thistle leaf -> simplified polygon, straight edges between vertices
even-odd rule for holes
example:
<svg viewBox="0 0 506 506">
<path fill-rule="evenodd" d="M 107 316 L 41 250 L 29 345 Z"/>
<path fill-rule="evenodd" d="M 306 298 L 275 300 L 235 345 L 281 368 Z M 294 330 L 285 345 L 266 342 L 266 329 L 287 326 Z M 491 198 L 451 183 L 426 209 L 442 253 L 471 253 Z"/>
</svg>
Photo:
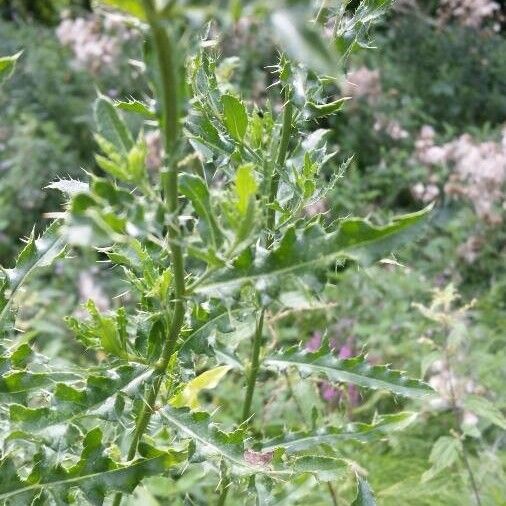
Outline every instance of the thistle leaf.
<svg viewBox="0 0 506 506">
<path fill-rule="evenodd" d="M 58 232 L 59 224 L 54 221 L 44 232 L 41 236 L 36 239 L 32 233 L 25 246 L 19 254 L 14 267 L 9 269 L 3 269 L 5 276 L 2 284 L 0 288 L 0 326 L 4 323 L 15 295 L 17 291 L 35 270 L 49 266 L 57 259 L 63 256 L 65 252 L 65 247 L 63 239 L 59 236 Z M 9 293 L 8 298 L 6 293 L 8 290 Z"/>
<path fill-rule="evenodd" d="M 375 226 L 360 218 L 351 218 L 342 220 L 337 230 L 327 234 L 317 225 L 312 225 L 300 231 L 290 226 L 274 250 L 268 252 L 260 251 L 256 254 L 259 258 L 243 266 L 236 265 L 234 269 L 226 268 L 220 270 L 205 283 L 196 288 L 197 292 L 224 294 L 237 289 L 249 282 L 260 287 L 302 270 L 308 270 L 327 265 L 338 260 L 349 259 L 361 265 L 367 266 L 379 260 L 401 246 L 415 238 L 426 219 L 431 208 L 430 206 L 421 211 L 401 216 L 385 226 Z"/>
<path fill-rule="evenodd" d="M 257 452 L 244 447 L 246 435 L 243 430 L 239 429 L 229 433 L 225 433 L 212 423 L 210 415 L 204 412 L 191 412 L 186 409 L 179 409 L 168 406 L 160 411 L 161 419 L 178 431 L 183 439 L 190 439 L 208 456 L 226 460 L 229 465 L 232 474 L 240 476 L 263 474 L 276 478 L 282 478 L 291 477 L 295 474 L 311 473 L 322 479 L 334 479 L 346 469 L 347 465 L 343 460 L 325 456 L 313 455 L 296 456 L 285 461 L 279 460 L 275 455 L 275 451 Z"/>
<path fill-rule="evenodd" d="M 334 356 L 327 345 L 315 352 L 301 351 L 296 347 L 267 357 L 262 364 L 266 367 L 284 370 L 289 367 L 296 367 L 302 375 L 309 375 L 313 374 L 326 376 L 330 381 L 350 383 L 366 388 L 386 390 L 396 394 L 408 397 L 421 398 L 433 393 L 432 387 L 421 381 L 407 377 L 403 372 L 390 369 L 384 365 L 369 365 L 363 355 L 345 359 L 340 359 Z"/>
<path fill-rule="evenodd" d="M 355 440 L 363 442 L 369 441 L 382 437 L 391 432 L 404 429 L 415 420 L 417 414 L 406 412 L 396 413 L 396 414 L 380 416 L 370 424 L 364 423 L 351 423 L 343 427 L 322 427 L 313 431 L 290 433 L 265 442 L 262 446 L 262 451 L 272 451 L 277 448 L 282 448 L 289 452 L 295 452 L 309 449 L 321 444 L 325 444 L 333 446 L 344 440 Z"/>
<path fill-rule="evenodd" d="M 136 459 L 124 465 L 114 461 L 108 454 L 102 443 L 102 430 L 97 427 L 88 432 L 84 440 L 82 453 L 78 462 L 68 469 L 59 464 L 51 466 L 42 452 L 35 457 L 33 469 L 27 479 L 23 479 L 18 475 L 12 458 L 8 456 L 0 461 L 0 469 L 2 473 L 2 482 L 0 486 L 0 500 L 4 504 L 31 504 L 34 499 L 41 500 L 45 503 L 70 504 L 70 491 L 79 488 L 91 504 L 101 506 L 106 496 L 112 492 L 131 493 L 142 479 L 148 476 L 160 474 L 182 461 L 182 454 L 174 452 L 163 452 L 144 446 L 143 453 L 148 456 Z"/>
<path fill-rule="evenodd" d="M 55 383 L 47 406 L 36 408 L 27 407 L 16 403 L 9 404 L 10 425 L 15 437 L 25 438 L 25 432 L 38 436 L 43 440 L 50 440 L 53 436 L 55 427 L 70 423 L 74 423 L 85 417 L 109 419 L 116 419 L 124 404 L 119 399 L 123 396 L 134 398 L 142 392 L 144 384 L 152 376 L 152 371 L 146 367 L 130 365 L 123 365 L 118 367 L 102 371 L 93 371 L 86 376 L 86 371 L 82 371 L 77 382 Z"/>
</svg>

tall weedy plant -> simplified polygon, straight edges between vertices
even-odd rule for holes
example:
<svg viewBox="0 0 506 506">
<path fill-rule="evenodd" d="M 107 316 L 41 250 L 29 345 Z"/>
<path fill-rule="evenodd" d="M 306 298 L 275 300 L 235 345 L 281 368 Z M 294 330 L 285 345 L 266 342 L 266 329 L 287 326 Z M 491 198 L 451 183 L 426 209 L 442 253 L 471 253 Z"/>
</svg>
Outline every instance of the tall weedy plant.
<svg viewBox="0 0 506 506">
<path fill-rule="evenodd" d="M 336 184 L 341 172 L 326 181 L 320 171 L 336 155 L 327 151 L 324 129 L 314 129 L 315 122 L 340 110 L 346 98 L 327 98 L 336 92 L 334 75 L 346 54 L 363 44 L 367 28 L 385 7 L 383 2 L 364 0 L 351 14 L 322 7 L 309 14 L 303 4 L 270 11 L 266 19 L 277 33 L 281 57 L 274 68 L 281 106 L 248 107 L 217 71 L 219 62 L 211 30 L 201 30 L 190 2 L 106 1 L 126 10 L 146 34 L 145 63 L 152 93 L 143 100 L 113 101 L 102 95 L 95 102 L 97 163 L 105 176 L 91 175 L 88 182 L 65 180 L 50 184 L 68 196 L 68 207 L 40 238 L 30 237 L 13 268 L 3 270 L 1 313 L 3 328 L 0 393 L 3 402 L 0 500 L 5 504 L 122 504 L 142 481 L 148 488 L 157 484 L 148 477 L 170 477 L 156 494 L 172 504 L 272 503 L 324 490 L 326 501 L 338 501 L 332 483 L 351 473 L 358 480 L 357 505 L 375 504 L 362 471 L 340 453 L 340 441 L 366 441 L 407 424 L 414 417 L 410 412 L 379 416 L 370 424 L 332 425 L 315 407 L 311 423 L 263 419 L 260 398 L 298 371 L 306 383 L 323 376 L 332 383 L 348 383 L 410 397 L 423 397 L 432 391 L 426 384 L 385 366 L 369 364 L 364 355 L 339 360 L 326 340 L 317 351 L 307 351 L 298 341 L 279 343 L 271 333 L 292 310 L 313 309 L 327 302 L 320 294 L 335 268 L 372 265 L 415 237 L 428 211 L 401 216 L 381 227 L 356 217 L 331 222 L 323 214 L 310 217 L 306 210 Z M 102 360 L 86 367 L 76 365 L 61 367 L 15 336 L 12 306 L 26 279 L 37 269 L 49 266 L 72 246 L 91 244 L 103 254 L 129 287 L 118 310 L 103 315 L 91 300 L 86 305 L 90 318 L 69 317 L 67 322 L 85 348 L 98 351 Z M 146 130 L 160 129 L 165 154 L 155 177 L 146 169 Z M 134 137 L 121 116 L 125 113 L 141 117 L 145 125 Z M 322 39 L 320 25 L 332 26 L 330 39 Z M 302 298 L 309 303 L 302 307 L 289 303 Z M 216 390 L 204 403 L 203 390 Z"/>
</svg>

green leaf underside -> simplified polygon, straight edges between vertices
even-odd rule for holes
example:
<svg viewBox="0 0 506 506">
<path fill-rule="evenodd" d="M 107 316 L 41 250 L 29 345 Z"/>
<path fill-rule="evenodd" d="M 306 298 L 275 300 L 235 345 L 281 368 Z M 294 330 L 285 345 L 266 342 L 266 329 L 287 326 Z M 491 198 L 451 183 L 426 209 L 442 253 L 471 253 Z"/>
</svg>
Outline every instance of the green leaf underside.
<svg viewBox="0 0 506 506">
<path fill-rule="evenodd" d="M 363 355 L 345 359 L 340 359 L 334 356 L 327 345 L 315 352 L 301 351 L 295 348 L 266 357 L 262 364 L 266 367 L 273 367 L 277 369 L 285 369 L 289 367 L 297 368 L 302 375 L 319 374 L 326 376 L 330 381 L 349 383 L 368 388 L 386 390 L 402 396 L 417 398 L 422 398 L 433 393 L 433 389 L 427 384 L 421 381 L 407 377 L 403 372 L 390 369 L 385 365 L 369 365 Z"/>
<path fill-rule="evenodd" d="M 245 267 L 227 268 L 221 269 L 205 283 L 197 287 L 195 291 L 203 293 L 233 290 L 248 282 L 268 281 L 280 276 L 325 265 L 340 259 L 350 259 L 362 265 L 367 266 L 379 260 L 416 237 L 427 217 L 431 206 L 421 211 L 401 216 L 389 224 L 382 226 L 375 226 L 360 218 L 351 218 L 343 220 L 335 232 L 325 233 L 318 224 L 313 225 L 301 231 L 296 231 L 293 227 L 289 228 L 274 250 L 260 254 L 258 260 Z"/>
<path fill-rule="evenodd" d="M 89 431 L 84 440 L 83 451 L 79 460 L 75 465 L 67 469 L 60 465 L 51 466 L 42 453 L 36 456 L 33 470 L 25 481 L 17 473 L 13 460 L 8 456 L 0 461 L 0 471 L 2 475 L 0 486 L 0 501 L 6 501 L 2 504 L 30 504 L 36 498 L 44 503 L 52 503 L 51 499 L 56 500 L 58 504 L 68 504 L 68 493 L 77 487 L 81 489 L 87 499 L 91 504 L 99 506 L 103 504 L 105 496 L 113 491 L 131 493 L 144 477 L 162 473 L 181 462 L 181 454 L 164 452 L 145 447 L 143 453 L 148 453 L 147 458 L 139 458 L 125 465 L 113 461 L 107 454 L 102 444 L 102 432 L 98 427 Z"/>
<path fill-rule="evenodd" d="M 2 295 L 7 288 L 10 292 L 8 300 L 3 296 L 0 300 L 0 324 L 5 320 L 16 292 L 36 269 L 46 267 L 52 264 L 52 262 L 63 255 L 65 250 L 64 242 L 57 232 L 59 224 L 55 222 L 44 231 L 44 233 L 37 239 L 32 235 L 18 256 L 14 267 L 10 269 L 2 269 L 6 276 L 4 283 L 1 289 Z"/>
<path fill-rule="evenodd" d="M 402 412 L 394 414 L 381 416 L 371 424 L 363 423 L 353 423 L 343 427 L 323 427 L 314 431 L 304 432 L 297 432 L 281 436 L 273 439 L 262 444 L 262 451 L 271 451 L 277 448 L 284 448 L 287 452 L 300 451 L 314 447 L 321 444 L 326 444 L 331 445 L 343 440 L 356 440 L 362 442 L 368 441 L 383 437 L 387 434 L 394 431 L 403 429 L 412 423 L 416 419 L 416 414 L 408 412 Z"/>
<path fill-rule="evenodd" d="M 357 495 L 353 502 L 350 506 L 376 506 L 377 504 L 372 491 L 367 481 L 361 477 L 357 475 Z"/>
</svg>

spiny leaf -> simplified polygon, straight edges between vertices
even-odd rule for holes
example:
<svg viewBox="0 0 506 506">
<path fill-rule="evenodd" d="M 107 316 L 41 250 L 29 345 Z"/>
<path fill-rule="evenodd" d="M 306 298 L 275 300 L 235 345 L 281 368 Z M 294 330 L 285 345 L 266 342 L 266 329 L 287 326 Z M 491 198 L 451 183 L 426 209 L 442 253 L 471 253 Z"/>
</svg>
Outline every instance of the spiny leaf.
<svg viewBox="0 0 506 506">
<path fill-rule="evenodd" d="M 102 372 L 93 371 L 86 377 L 82 376 L 77 383 L 56 383 L 48 406 L 37 408 L 32 408 L 17 404 L 10 404 L 9 409 L 12 430 L 20 431 L 21 436 L 24 431 L 40 434 L 41 438 L 50 437 L 53 432 L 50 429 L 58 425 L 77 421 L 84 417 L 115 418 L 118 405 L 118 398 L 123 395 L 131 397 L 135 397 L 140 393 L 145 382 L 151 377 L 152 371 L 145 367 L 129 365 L 125 365 Z M 80 386 L 84 382 L 84 388 Z"/>
<path fill-rule="evenodd" d="M 11 76 L 14 71 L 15 65 L 18 59 L 21 55 L 23 51 L 21 51 L 11 56 L 0 57 L 0 85 L 5 81 Z"/>
<path fill-rule="evenodd" d="M 430 206 L 421 211 L 401 216 L 385 226 L 375 226 L 360 218 L 349 218 L 341 221 L 337 230 L 326 234 L 318 225 L 314 224 L 302 230 L 290 227 L 274 249 L 268 252 L 262 251 L 256 252 L 259 258 L 244 265 L 221 269 L 205 283 L 197 287 L 198 292 L 223 294 L 236 289 L 247 283 L 252 283 L 260 286 L 266 283 L 271 283 L 281 276 L 292 274 L 302 269 L 308 270 L 323 266 L 340 259 L 351 259 L 359 264 L 367 266 L 389 254 L 394 250 L 416 237 L 430 210 Z"/>
<path fill-rule="evenodd" d="M 390 369 L 383 365 L 369 365 L 363 355 L 345 359 L 340 359 L 335 357 L 327 345 L 315 352 L 301 351 L 296 347 L 285 352 L 280 352 L 267 357 L 263 362 L 264 366 L 279 369 L 294 367 L 298 369 L 302 375 L 318 374 L 326 376 L 331 381 L 350 383 L 358 385 L 366 388 L 387 390 L 399 395 L 410 397 L 421 398 L 433 393 L 432 388 L 424 382 L 410 378 L 400 371 Z"/>
<path fill-rule="evenodd" d="M 383 437 L 387 434 L 394 431 L 403 429 L 413 422 L 417 414 L 406 412 L 396 413 L 396 414 L 380 416 L 370 424 L 364 423 L 351 423 L 343 427 L 322 427 L 313 431 L 289 433 L 266 442 L 262 446 L 262 451 L 270 451 L 276 448 L 284 448 L 287 452 L 291 452 L 305 450 L 321 444 L 326 444 L 331 445 L 338 444 L 339 441 L 352 439 L 363 442 L 372 440 Z"/>
<path fill-rule="evenodd" d="M 326 456 L 310 455 L 296 456 L 285 461 L 278 459 L 273 451 L 261 452 L 245 449 L 244 444 L 246 435 L 241 429 L 228 433 L 223 432 L 212 422 L 209 414 L 204 412 L 191 412 L 186 409 L 178 409 L 168 406 L 160 411 L 161 419 L 177 430 L 183 438 L 192 440 L 205 455 L 226 460 L 233 475 L 248 475 L 265 474 L 277 479 L 301 473 L 312 473 L 323 479 L 333 479 L 346 468 L 346 464 L 341 460 Z"/>
<path fill-rule="evenodd" d="M 81 193 L 85 193 L 89 191 L 89 184 L 78 180 L 70 179 L 62 179 L 53 182 L 46 186 L 46 188 L 58 190 L 66 195 L 71 196 Z"/>
<path fill-rule="evenodd" d="M 5 321 L 16 292 L 36 269 L 47 267 L 64 254 L 65 250 L 64 242 L 58 233 L 59 223 L 53 222 L 44 232 L 41 236 L 36 239 L 33 234 L 31 236 L 17 258 L 15 266 L 9 269 L 3 269 L 5 276 L 3 284 L 0 288 L 1 295 L 0 300 L 0 325 Z M 8 289 L 9 293 L 8 299 L 5 293 Z"/>
<path fill-rule="evenodd" d="M 5 501 L 4 504 L 31 504 L 34 498 L 43 499 L 45 503 L 69 504 L 70 497 L 69 493 L 78 487 L 92 505 L 102 506 L 106 496 L 115 491 L 126 493 L 131 493 L 142 479 L 148 476 L 160 474 L 182 462 L 182 454 L 174 452 L 163 452 L 144 446 L 143 453 L 148 456 L 136 459 L 125 465 L 116 462 L 107 454 L 106 449 L 102 444 L 102 431 L 98 427 L 89 431 L 84 440 L 83 449 L 79 462 L 67 469 L 59 464 L 52 466 L 46 461 L 43 453 L 37 454 L 33 469 L 27 479 L 22 479 L 17 473 L 12 459 L 8 455 L 0 463 L 2 478 L 0 489 L 0 501 Z"/>
<path fill-rule="evenodd" d="M 130 133 L 116 110 L 112 101 L 104 95 L 100 95 L 95 101 L 94 110 L 95 119 L 99 134 L 118 149 L 124 153 L 128 153 L 134 144 L 133 140 Z"/>
</svg>

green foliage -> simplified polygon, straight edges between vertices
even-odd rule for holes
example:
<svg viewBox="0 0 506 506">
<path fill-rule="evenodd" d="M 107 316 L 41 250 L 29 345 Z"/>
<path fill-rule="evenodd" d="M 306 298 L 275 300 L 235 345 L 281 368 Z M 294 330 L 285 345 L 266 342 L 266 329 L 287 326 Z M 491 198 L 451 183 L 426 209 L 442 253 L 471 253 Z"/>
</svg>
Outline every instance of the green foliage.
<svg viewBox="0 0 506 506">
<path fill-rule="evenodd" d="M 100 94 L 95 104 L 97 176 L 91 172 L 87 182 L 65 179 L 49 184 L 67 200 L 61 219 L 37 240 L 32 236 L 12 269 L 4 269 L 2 318 L 16 308 L 18 289 L 26 279 L 63 256 L 65 243 L 83 249 L 95 248 L 120 283 L 112 309 L 102 309 L 93 299 L 85 303 L 88 317 L 79 312 L 67 317 L 67 324 L 93 363 L 51 361 L 21 340 L 15 325 L 5 325 L 0 364 L 5 372 L 0 383 L 4 481 L 0 493 L 6 504 L 47 503 L 119 504 L 128 496 L 199 503 L 330 503 L 337 487 L 347 504 L 374 505 L 374 493 L 363 477 L 371 459 L 368 481 L 383 494 L 380 455 L 393 465 L 392 480 L 405 471 L 393 448 L 417 416 L 409 410 L 426 412 L 416 426 L 435 416 L 426 406 L 435 399 L 430 385 L 418 379 L 418 355 L 404 333 L 397 344 L 412 352 L 396 357 L 388 340 L 398 336 L 395 324 L 413 316 L 406 289 L 401 289 L 392 253 L 416 248 L 432 208 L 397 216 L 378 226 L 372 218 L 343 217 L 338 208 L 314 213 L 314 204 L 345 185 L 338 184 L 350 160 L 334 161 L 336 154 L 327 128 L 347 102 L 336 95 L 336 80 L 351 53 L 368 45 L 367 32 L 387 3 L 362 2 L 344 13 L 324 8 L 313 24 L 303 5 L 268 12 L 285 55 L 276 60 L 272 100 L 253 104 L 221 69 L 215 40 L 203 21 L 214 12 L 179 8 L 179 4 L 146 2 L 106 2 L 144 20 L 142 24 L 129 20 L 148 39 L 157 58 L 146 57 L 146 80 L 156 76 L 145 98 L 112 100 Z M 436 429 L 419 453 L 421 486 L 457 466 L 465 451 L 473 450 L 468 438 L 482 438 L 458 420 L 449 422 L 449 431 Z M 335 311 L 362 312 L 355 349 L 338 350 L 328 335 L 315 352 L 304 342 L 318 320 L 329 327 L 336 301 L 344 307 Z M 462 405 L 482 419 L 483 433 L 504 428 L 504 415 L 486 396 L 466 396 Z M 157 171 L 147 172 L 147 133 L 158 128 L 166 148 Z M 444 356 L 445 345 L 433 339 L 423 373 L 438 353 Z M 380 306 L 391 312 L 389 321 L 371 324 Z M 334 34 L 325 40 L 320 26 L 335 20 Z M 393 356 L 395 363 L 408 366 L 410 375 L 382 363 Z M 337 392 L 335 404 L 323 402 L 324 388 Z M 356 351 L 369 336 L 369 355 Z M 439 315 L 441 309 L 436 303 L 423 314 Z M 359 407 L 350 402 L 354 392 L 363 398 Z M 462 408 L 454 403 L 448 417 Z M 458 329 L 448 337 L 458 341 Z"/>
</svg>

